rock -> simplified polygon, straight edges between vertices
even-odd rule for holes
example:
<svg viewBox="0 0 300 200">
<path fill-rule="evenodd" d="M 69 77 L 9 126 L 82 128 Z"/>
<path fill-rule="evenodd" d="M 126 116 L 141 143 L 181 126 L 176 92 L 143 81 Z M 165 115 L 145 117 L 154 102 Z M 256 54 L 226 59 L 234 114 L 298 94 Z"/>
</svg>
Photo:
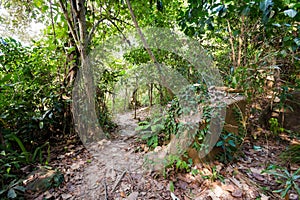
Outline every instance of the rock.
<svg viewBox="0 0 300 200">
<path fill-rule="evenodd" d="M 185 151 L 188 153 L 188 157 L 191 158 L 194 164 L 200 163 L 205 159 L 202 159 L 206 156 L 205 160 L 214 159 L 215 155 L 219 154 L 222 149 L 220 148 L 213 148 L 213 145 L 210 145 L 211 152 L 209 154 L 205 151 L 199 152 L 195 149 L 191 148 L 191 146 L 195 140 L 195 138 L 191 136 L 191 132 L 198 130 L 204 129 L 207 125 L 205 120 L 200 121 L 200 119 L 197 114 L 190 114 L 192 115 L 184 118 L 185 119 L 180 119 L 187 123 L 197 124 L 198 127 L 193 128 L 196 130 L 183 130 L 181 134 L 177 137 L 171 137 L 171 141 L 166 147 L 161 149 L 157 149 L 153 152 L 148 152 L 147 157 L 151 164 L 146 163 L 146 168 L 149 168 L 155 171 L 162 171 L 163 167 L 166 162 L 165 158 L 167 155 L 171 155 L 182 156 Z M 214 97 L 214 91 L 212 94 L 212 104 L 219 104 L 220 102 L 214 100 L 213 98 L 218 99 L 224 103 L 224 108 L 226 105 L 226 116 L 223 112 L 225 119 L 225 127 L 214 127 L 213 129 L 223 128 L 228 131 L 234 133 L 239 134 L 239 126 L 240 122 L 236 115 L 236 111 L 240 112 L 244 117 L 246 105 L 246 101 L 245 97 L 237 94 L 229 94 L 221 96 L 218 96 L 218 91 L 215 91 L 216 95 Z M 182 159 L 187 161 L 187 158 L 182 157 Z M 145 153 L 149 150 L 144 149 Z M 214 105 L 218 107 L 220 105 Z"/>
<path fill-rule="evenodd" d="M 300 117 L 299 113 L 300 111 L 300 103 L 299 105 L 300 99 L 300 91 L 295 91 L 297 92 L 290 93 L 290 97 L 289 95 L 288 98 L 285 103 L 287 107 L 286 111 L 283 113 L 282 111 L 279 115 L 279 117 L 278 119 L 279 123 L 283 123 L 283 128 L 297 132 L 299 132 L 300 130 L 300 123 L 299 125 Z M 293 109 L 289 109 L 290 106 Z"/>
<path fill-rule="evenodd" d="M 190 134 L 191 130 L 184 130 L 182 134 L 178 137 L 171 138 L 171 140 L 167 147 L 168 154 L 177 155 L 182 155 L 182 152 L 187 151 L 192 157 L 193 162 L 197 163 L 202 160 L 205 156 L 209 159 L 213 159 L 219 152 L 221 148 L 216 148 L 212 149 L 211 153 L 207 154 L 206 152 L 201 152 L 200 156 L 198 151 L 196 157 L 193 150 L 189 149 L 195 140 Z M 239 126 L 240 122 L 236 115 L 236 110 L 241 112 L 241 115 L 244 116 L 246 107 L 246 100 L 244 96 L 238 95 L 228 94 L 222 99 L 222 103 L 225 103 L 226 107 L 225 123 L 223 129 L 229 132 L 237 134 L 239 133 Z M 207 126 L 206 122 L 199 122 L 199 130 L 203 129 Z M 219 127 L 215 127 L 216 130 Z M 178 146 L 182 148 L 180 150 Z"/>
<path fill-rule="evenodd" d="M 269 127 L 269 119 L 273 117 L 278 119 L 279 124 L 282 124 L 285 129 L 294 131 L 295 132 L 300 132 L 300 123 L 299 125 L 300 117 L 299 113 L 300 111 L 300 103 L 299 105 L 300 99 L 300 91 L 294 91 L 287 94 L 287 98 L 285 102 L 282 103 L 284 103 L 286 108 L 284 112 L 283 109 L 279 110 L 278 108 L 279 104 L 275 102 L 266 107 L 263 111 L 260 117 L 260 121 L 267 127 Z"/>
<path fill-rule="evenodd" d="M 34 171 L 30 174 L 27 177 L 23 182 L 27 191 L 38 192 L 43 192 L 47 190 L 52 187 L 57 187 L 64 181 L 64 177 L 63 174 L 57 171 L 49 169 L 45 167 L 41 167 L 41 168 L 35 171 Z"/>
<path fill-rule="evenodd" d="M 137 200 L 138 198 L 139 192 L 132 192 L 127 198 L 127 200 Z"/>
</svg>

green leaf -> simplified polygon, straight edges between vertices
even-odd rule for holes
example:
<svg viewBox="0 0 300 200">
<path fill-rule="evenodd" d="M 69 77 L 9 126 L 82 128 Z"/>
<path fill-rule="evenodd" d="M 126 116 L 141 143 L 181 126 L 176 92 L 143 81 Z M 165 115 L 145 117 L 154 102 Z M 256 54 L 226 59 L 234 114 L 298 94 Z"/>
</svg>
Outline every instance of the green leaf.
<svg viewBox="0 0 300 200">
<path fill-rule="evenodd" d="M 169 188 L 171 192 L 174 192 L 174 184 L 171 180 L 169 183 L 169 187 L 171 188 Z"/>
<path fill-rule="evenodd" d="M 40 121 L 39 124 L 39 128 L 42 129 L 43 129 L 44 125 L 43 121 Z"/>
<path fill-rule="evenodd" d="M 17 195 L 14 189 L 12 187 L 8 192 L 7 196 L 8 198 L 12 198 L 13 199 L 17 197 Z"/>
<path fill-rule="evenodd" d="M 259 146 L 254 145 L 253 148 L 255 151 L 256 151 L 263 149 Z"/>
<path fill-rule="evenodd" d="M 236 147 L 236 145 L 233 140 L 229 140 L 228 143 L 229 144 L 233 147 Z"/>
<path fill-rule="evenodd" d="M 299 38 L 296 38 L 293 40 L 299 48 L 300 45 L 300 39 Z"/>
<path fill-rule="evenodd" d="M 6 75 L 0 80 L 0 84 L 2 84 L 8 81 L 9 79 L 10 81 L 11 75 L 12 74 L 8 74 Z"/>
<path fill-rule="evenodd" d="M 300 175 L 293 175 L 293 180 L 296 180 L 300 178 Z"/>
<path fill-rule="evenodd" d="M 18 185 L 13 188 L 16 190 L 18 190 L 22 192 L 25 192 L 26 188 L 22 186 L 20 186 Z"/>
<path fill-rule="evenodd" d="M 286 176 L 281 173 L 279 173 L 275 171 L 269 171 L 266 173 L 273 175 L 277 177 L 281 177 L 285 179 L 288 177 Z"/>
<path fill-rule="evenodd" d="M 287 9 L 289 10 L 285 10 L 284 13 L 286 15 L 292 18 L 293 18 L 297 15 L 297 11 L 293 9 Z"/>
<path fill-rule="evenodd" d="M 284 189 L 279 189 L 277 190 L 272 191 L 276 193 L 281 193 Z"/>
<path fill-rule="evenodd" d="M 234 76 L 232 80 L 232 83 L 235 87 L 237 83 L 237 80 L 235 76 Z"/>
<path fill-rule="evenodd" d="M 47 11 L 49 7 L 47 5 L 44 5 L 44 7 L 43 5 L 41 9 L 43 13 Z"/>
<path fill-rule="evenodd" d="M 7 188 L 5 189 L 0 190 L 0 195 L 7 191 Z"/>
<path fill-rule="evenodd" d="M 27 151 L 25 147 L 21 141 L 16 135 L 12 134 L 11 137 L 17 142 L 23 153 L 27 153 Z"/>
<path fill-rule="evenodd" d="M 148 124 L 144 126 L 140 126 L 136 127 L 136 129 L 134 130 L 138 131 L 147 129 L 152 125 Z"/>
<path fill-rule="evenodd" d="M 273 7 L 273 3 L 272 0 L 265 0 L 261 2 L 260 3 L 260 10 L 262 10 L 264 12 L 268 10 L 272 5 Z"/>
<path fill-rule="evenodd" d="M 222 141 L 218 141 L 216 145 L 218 147 L 223 146 L 224 142 Z"/>
<path fill-rule="evenodd" d="M 281 25 L 277 23 L 273 23 L 272 25 L 277 27 L 281 27 Z"/>
<path fill-rule="evenodd" d="M 157 133 L 164 129 L 164 126 L 161 124 L 158 124 L 151 126 L 152 133 L 153 132 Z"/>
<path fill-rule="evenodd" d="M 271 0 L 265 0 L 261 2 L 260 3 L 260 9 L 263 13 L 263 15 L 262 19 L 263 23 L 267 23 L 270 16 L 269 16 L 273 6 L 273 1 Z"/>
<path fill-rule="evenodd" d="M 281 197 L 284 198 L 286 196 L 292 185 L 287 185 L 286 187 L 281 194 Z"/>
<path fill-rule="evenodd" d="M 300 195 L 300 188 L 296 182 L 293 182 L 294 187 L 297 192 L 298 195 Z"/>
</svg>

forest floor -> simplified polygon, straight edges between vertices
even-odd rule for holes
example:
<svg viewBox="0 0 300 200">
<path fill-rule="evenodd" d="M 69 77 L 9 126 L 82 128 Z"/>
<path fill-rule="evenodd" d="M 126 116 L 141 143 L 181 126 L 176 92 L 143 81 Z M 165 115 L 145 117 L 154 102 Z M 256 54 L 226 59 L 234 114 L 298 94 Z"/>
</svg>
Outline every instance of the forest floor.
<svg viewBox="0 0 300 200">
<path fill-rule="evenodd" d="M 57 168 L 64 174 L 65 182 L 58 188 L 51 189 L 35 197 L 35 199 L 83 199 L 90 200 L 101 199 L 105 200 L 116 199 L 116 200 L 123 199 L 131 200 L 140 199 L 158 199 L 187 200 L 191 199 L 200 200 L 210 199 L 214 200 L 223 199 L 257 199 L 266 200 L 281 199 L 279 194 L 270 192 L 278 188 L 278 183 L 269 175 L 261 172 L 270 164 L 283 164 L 278 155 L 286 148 L 288 141 L 278 140 L 271 141 L 267 138 L 253 139 L 246 138 L 235 161 L 225 165 L 216 161 L 209 163 L 203 163 L 197 164 L 194 168 L 199 170 L 202 174 L 194 175 L 173 170 L 169 171 L 166 178 L 159 173 L 148 171 L 143 168 L 143 160 L 145 155 L 149 149 L 141 143 L 136 134 L 135 129 L 138 121 L 133 119 L 133 112 L 126 113 L 117 115 L 115 121 L 118 125 L 118 130 L 113 134 L 115 139 L 107 140 L 102 140 L 95 144 L 88 147 L 78 144 L 68 144 L 63 147 L 52 156 L 56 157 L 50 164 L 53 168 Z M 296 165 L 288 165 L 292 171 L 300 167 Z M 297 199 L 297 196 L 292 194 L 289 199 Z"/>
</svg>

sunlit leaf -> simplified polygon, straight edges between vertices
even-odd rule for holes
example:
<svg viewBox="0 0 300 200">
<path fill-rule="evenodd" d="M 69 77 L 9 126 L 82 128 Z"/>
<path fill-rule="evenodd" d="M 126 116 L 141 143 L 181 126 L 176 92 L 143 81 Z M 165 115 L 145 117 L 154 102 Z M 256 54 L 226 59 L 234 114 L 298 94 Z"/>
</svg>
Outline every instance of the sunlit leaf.
<svg viewBox="0 0 300 200">
<path fill-rule="evenodd" d="M 273 23 L 272 25 L 277 27 L 281 27 L 281 25 L 277 23 Z"/>
<path fill-rule="evenodd" d="M 297 15 L 297 11 L 293 9 L 287 9 L 289 10 L 285 10 L 284 13 L 286 15 L 292 18 L 293 18 Z"/>
<path fill-rule="evenodd" d="M 300 38 L 295 38 L 293 41 L 295 42 L 297 46 L 300 46 Z"/>
<path fill-rule="evenodd" d="M 26 188 L 22 186 L 20 186 L 18 185 L 13 188 L 16 190 L 18 190 L 22 192 L 25 192 Z"/>
<path fill-rule="evenodd" d="M 17 195 L 14 189 L 12 187 L 8 192 L 7 197 L 13 199 L 17 197 Z"/>
<path fill-rule="evenodd" d="M 233 147 L 236 147 L 236 145 L 233 140 L 229 140 L 228 143 L 229 144 Z"/>
</svg>

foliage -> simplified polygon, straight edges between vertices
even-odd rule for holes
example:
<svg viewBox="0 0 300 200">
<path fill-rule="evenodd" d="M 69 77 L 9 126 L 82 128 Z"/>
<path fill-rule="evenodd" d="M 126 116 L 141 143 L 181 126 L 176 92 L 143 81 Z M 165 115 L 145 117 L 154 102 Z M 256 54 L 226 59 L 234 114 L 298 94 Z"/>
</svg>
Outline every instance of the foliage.
<svg viewBox="0 0 300 200">
<path fill-rule="evenodd" d="M 205 175 L 201 176 L 205 179 L 208 179 L 212 182 L 217 181 L 215 180 L 219 180 L 224 183 L 224 178 L 218 171 L 216 166 L 213 166 L 212 169 L 212 174 L 210 175 Z"/>
<path fill-rule="evenodd" d="M 300 168 L 296 171 L 294 173 L 290 173 L 287 169 L 276 165 L 270 165 L 267 169 L 263 171 L 263 173 L 267 173 L 274 176 L 276 178 L 276 182 L 280 184 L 281 188 L 281 189 L 276 190 L 273 192 L 280 193 L 282 198 L 288 199 L 289 191 L 293 190 L 294 188 L 298 195 L 300 195 L 299 180 L 300 182 Z"/>
<path fill-rule="evenodd" d="M 1 53 L 0 58 L 0 94 L 0 113 L 1 143 L 0 147 L 1 151 L 1 166 L 0 171 L 2 181 L 1 186 L 3 188 L 17 180 L 22 174 L 20 170 L 24 165 L 37 162 L 48 164 L 50 157 L 50 143 L 44 140 L 51 137 L 53 131 L 63 133 L 65 124 L 60 122 L 64 117 L 64 110 L 68 102 L 62 99 L 62 89 L 59 82 L 62 78 L 60 74 L 57 74 L 57 66 L 62 65 L 63 60 L 60 54 L 49 51 L 38 44 L 31 47 L 25 47 L 19 42 L 11 38 L 1 38 L 0 49 Z M 47 158 L 43 159 L 46 152 Z M 14 194 L 11 190 L 9 194 Z"/>
<path fill-rule="evenodd" d="M 295 145 L 291 145 L 283 152 L 282 152 L 280 156 L 283 160 L 292 162 L 293 163 L 300 163 L 300 145 L 298 144 L 293 144 Z"/>
<path fill-rule="evenodd" d="M 100 76 L 101 77 L 98 81 L 97 83 L 96 96 L 96 108 L 99 124 L 103 129 L 103 130 L 107 132 L 111 130 L 117 126 L 113 123 L 111 117 L 110 113 L 108 109 L 107 101 L 106 100 L 108 95 L 113 95 L 114 91 L 114 85 L 119 79 L 122 75 L 120 70 L 109 70 L 105 69 Z"/>
<path fill-rule="evenodd" d="M 294 74 L 298 74 L 299 70 L 299 31 L 300 26 L 298 24 L 300 17 L 298 12 L 300 5 L 298 1 L 261 0 L 249 1 L 237 1 L 230 0 L 221 2 L 208 0 L 206 1 L 199 1 L 189 0 L 187 8 L 183 9 L 179 16 L 179 24 L 183 31 L 188 35 L 199 39 L 201 43 L 214 57 L 216 63 L 223 75 L 225 81 L 231 87 L 243 89 L 246 95 L 252 99 L 264 92 L 264 80 L 268 75 L 272 75 L 274 69 L 280 69 L 282 74 L 282 78 L 293 83 L 298 80 Z"/>
<path fill-rule="evenodd" d="M 187 159 L 187 161 L 183 160 L 181 157 L 174 155 L 169 155 L 167 159 L 168 162 L 167 162 L 165 167 L 166 169 L 171 168 L 175 169 L 176 172 L 181 171 L 190 172 L 193 164 L 193 162 L 191 158 Z M 187 155 L 184 156 L 187 158 Z"/>
<path fill-rule="evenodd" d="M 221 147 L 222 151 L 221 154 L 218 154 L 217 157 L 221 162 L 227 163 L 233 161 L 234 157 L 234 155 L 238 149 L 238 148 L 241 143 L 242 142 L 240 137 L 232 133 L 222 133 L 220 136 L 220 138 L 216 145 L 216 147 Z"/>
<path fill-rule="evenodd" d="M 61 64 L 62 59 L 59 54 L 55 54 L 54 52 L 50 52 L 40 46 L 30 48 L 28 47 L 24 47 L 18 42 L 11 38 L 2 40 L 6 42 L 0 44 L 0 49 L 2 53 L 0 57 L 0 73 L 1 79 L 0 86 L 2 94 L 0 100 L 1 104 L 0 108 L 1 114 L 0 118 L 2 127 L 16 133 L 24 138 L 25 142 L 30 142 L 31 137 L 32 138 L 41 136 L 41 130 L 55 129 L 62 126 L 56 121 L 63 116 L 62 112 L 67 101 L 65 102 L 61 99 L 60 86 L 57 81 L 60 80 L 60 76 L 57 72 L 57 66 Z"/>
<path fill-rule="evenodd" d="M 137 126 L 136 131 L 140 131 L 140 134 L 142 135 L 141 139 L 147 141 L 147 146 L 154 148 L 158 146 L 162 141 L 160 140 L 159 142 L 159 135 L 164 129 L 164 123 L 162 117 L 156 117 L 158 118 L 154 118 L 151 122 L 146 121 L 140 122 L 138 128 Z M 165 139 L 164 137 L 163 140 Z"/>
<path fill-rule="evenodd" d="M 281 127 L 279 123 L 277 118 L 271 118 L 269 119 L 270 131 L 275 135 L 273 136 L 278 136 L 278 134 L 284 131 L 284 128 Z"/>
<path fill-rule="evenodd" d="M 9 145 L 1 151 L 0 162 L 2 164 L 0 168 L 1 186 L 4 189 L 0 191 L 0 196 L 4 196 L 6 191 L 9 199 L 11 196 L 15 196 L 18 194 L 14 191 L 18 191 L 24 193 L 25 189 L 19 183 L 23 180 L 19 179 L 24 175 L 21 171 L 21 168 L 25 165 L 32 164 L 37 161 L 42 164 L 48 164 L 50 159 L 50 147 L 49 142 L 47 142 L 41 146 L 37 147 L 32 153 L 27 151 L 21 141 L 18 137 L 14 135 L 10 135 L 11 139 L 17 141 L 18 144 L 22 151 L 20 154 L 17 150 L 13 150 Z M 44 154 L 47 153 L 47 156 L 44 160 Z"/>
<path fill-rule="evenodd" d="M 215 146 L 217 147 L 221 147 L 222 151 L 221 150 L 221 154 L 218 154 L 217 157 L 221 162 L 227 163 L 233 161 L 235 158 L 235 154 L 238 152 L 239 148 L 242 144 L 247 133 L 246 126 L 246 122 L 242 112 L 238 106 L 235 106 L 232 108 L 233 112 L 233 116 L 232 116 L 237 123 L 238 127 L 238 133 L 232 133 L 225 130 L 223 130 L 220 136 L 219 140 Z"/>
<path fill-rule="evenodd" d="M 17 180 L 19 181 L 14 180 L 8 185 L 4 187 L 3 188 L 0 192 L 0 197 L 2 197 L 4 199 L 15 199 L 17 197 L 22 199 L 22 197 L 21 197 L 25 192 L 25 187 L 18 185 L 21 184 L 22 180 Z"/>
<path fill-rule="evenodd" d="M 99 46 L 107 37 L 130 29 L 132 22 L 126 5 L 123 1 L 78 0 L 79 4 L 73 6 L 72 1 L 61 0 L 48 2 L 39 0 L 29 1 L 11 0 L 3 3 L 11 15 L 7 25 L 14 25 L 15 32 L 31 21 L 44 21 L 47 25 L 44 33 L 45 39 L 39 42 L 33 41 L 30 48 L 11 38 L 0 38 L 0 127 L 1 153 L 0 162 L 4 165 L 0 166 L 1 185 L 12 198 L 15 194 L 14 190 L 23 165 L 38 162 L 47 164 L 49 160 L 50 146 L 48 139 L 55 135 L 64 135 L 72 131 L 72 123 L 70 105 L 72 84 L 79 68 L 85 70 L 84 62 L 90 51 Z M 232 0 L 218 1 L 207 0 L 201 1 L 192 0 L 182 1 L 161 0 L 151 1 L 133 1 L 132 5 L 138 21 L 141 26 L 169 27 L 176 30 L 178 25 L 189 36 L 199 41 L 199 45 L 203 46 L 213 58 L 223 77 L 225 85 L 241 90 L 250 99 L 269 95 L 269 91 L 280 99 L 279 109 L 287 108 L 285 104 L 290 89 L 299 87 L 300 59 L 299 55 L 300 43 L 299 9 L 300 3 L 295 0 L 256 0 L 236 1 Z M 140 95 L 145 95 L 150 89 L 154 99 L 152 103 L 168 106 L 165 116 L 152 116 L 150 120 L 140 123 L 137 129 L 150 147 L 155 148 L 176 135 L 183 126 L 180 117 L 191 111 L 189 107 L 180 105 L 181 97 L 200 105 L 208 99 L 206 85 L 202 81 L 194 66 L 176 54 L 157 49 L 152 49 L 157 61 L 175 69 L 193 85 L 180 97 L 176 98 L 169 90 L 156 83 L 139 88 Z M 100 124 L 106 131 L 114 127 L 109 111 L 108 96 L 113 95 L 114 86 L 131 66 L 149 62 L 150 58 L 145 49 L 137 49 L 125 55 L 125 59 L 131 63 L 127 66 L 120 66 L 110 63 L 111 70 L 104 70 L 96 84 L 96 109 Z M 242 119 L 240 115 L 236 115 L 240 133 L 223 132 L 216 146 L 222 149 L 219 159 L 224 162 L 232 161 L 246 134 L 246 119 Z M 194 136 L 192 147 L 198 150 L 203 148 L 202 141 L 208 133 L 211 109 L 205 104 L 200 129 Z M 192 162 L 181 157 L 170 156 L 168 167 L 179 171 L 190 171 Z M 277 169 L 285 175 L 272 174 L 287 180 L 284 189 L 279 191 L 284 197 L 299 178 L 297 173 L 290 174 L 284 169 Z M 271 118 L 269 122 L 271 131 L 276 135 L 284 130 L 275 118 Z M 266 87 L 267 78 L 274 77 L 274 85 L 270 88 Z M 222 179 L 214 167 L 211 180 Z M 297 154 L 298 146 L 290 149 L 298 160 Z M 4 17 L 0 16 L 0 22 L 5 23 Z"/>
</svg>

